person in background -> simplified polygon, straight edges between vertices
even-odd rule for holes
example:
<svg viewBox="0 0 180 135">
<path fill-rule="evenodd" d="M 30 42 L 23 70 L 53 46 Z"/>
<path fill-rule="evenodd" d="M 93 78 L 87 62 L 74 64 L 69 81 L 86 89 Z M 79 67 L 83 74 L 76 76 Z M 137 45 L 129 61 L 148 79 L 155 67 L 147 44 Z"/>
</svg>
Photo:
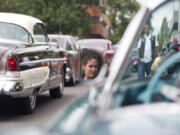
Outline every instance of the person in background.
<svg viewBox="0 0 180 135">
<path fill-rule="evenodd" d="M 174 37 L 173 40 L 171 49 L 175 51 L 176 52 L 180 51 L 180 46 L 179 46 L 177 37 Z"/>
<path fill-rule="evenodd" d="M 100 67 L 98 66 L 100 66 L 99 55 L 94 51 L 90 50 L 86 50 L 85 53 L 84 52 L 82 56 L 81 54 L 82 62 L 81 62 L 83 73 L 82 78 L 85 80 L 94 79 L 97 75 L 99 71 Z"/>
<path fill-rule="evenodd" d="M 144 33 L 139 40 L 138 45 L 138 57 L 139 61 L 138 68 L 138 78 L 141 79 L 145 77 L 146 74 L 146 77 L 149 77 L 151 72 L 151 66 L 154 59 L 154 58 L 158 56 L 158 44 L 155 36 L 150 33 L 150 29 L 148 25 L 145 25 L 144 29 Z"/>
</svg>

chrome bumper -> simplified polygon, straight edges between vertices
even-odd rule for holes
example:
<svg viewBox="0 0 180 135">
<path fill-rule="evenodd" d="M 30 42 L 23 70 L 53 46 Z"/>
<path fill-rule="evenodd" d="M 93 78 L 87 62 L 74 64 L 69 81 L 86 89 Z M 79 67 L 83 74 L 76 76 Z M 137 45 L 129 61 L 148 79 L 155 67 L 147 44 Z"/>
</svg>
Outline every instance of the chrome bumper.
<svg viewBox="0 0 180 135">
<path fill-rule="evenodd" d="M 24 89 L 23 86 L 23 82 L 19 80 L 15 80 L 9 81 L 11 80 L 5 81 L 0 80 L 0 95 L 4 95 L 14 97 L 24 97 L 28 96 L 32 93 L 31 89 Z"/>
<path fill-rule="evenodd" d="M 72 74 L 72 70 L 68 67 L 66 67 L 66 68 L 65 81 L 68 82 L 70 81 Z"/>
</svg>

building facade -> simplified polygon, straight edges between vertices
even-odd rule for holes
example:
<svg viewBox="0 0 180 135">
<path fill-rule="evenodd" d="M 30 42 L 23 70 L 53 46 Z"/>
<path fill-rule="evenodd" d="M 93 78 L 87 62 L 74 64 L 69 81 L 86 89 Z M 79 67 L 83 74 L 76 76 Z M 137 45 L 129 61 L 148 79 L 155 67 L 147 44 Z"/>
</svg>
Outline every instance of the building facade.
<svg viewBox="0 0 180 135">
<path fill-rule="evenodd" d="M 99 0 L 99 3 L 98 4 L 94 4 L 91 6 L 84 5 L 83 8 L 85 8 L 87 13 L 90 15 L 93 21 L 93 26 L 90 32 L 91 37 L 94 38 L 105 38 L 107 39 L 110 33 L 113 33 L 111 22 L 108 17 L 109 12 L 110 8 L 109 6 L 108 8 L 107 1 L 105 0 Z"/>
</svg>

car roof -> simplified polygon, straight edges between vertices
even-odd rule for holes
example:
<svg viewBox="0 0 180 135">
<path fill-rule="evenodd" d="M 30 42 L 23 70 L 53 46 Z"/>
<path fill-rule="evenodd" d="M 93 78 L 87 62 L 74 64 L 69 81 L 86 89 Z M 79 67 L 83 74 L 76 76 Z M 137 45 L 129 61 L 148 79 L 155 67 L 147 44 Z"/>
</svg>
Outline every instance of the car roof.
<svg viewBox="0 0 180 135">
<path fill-rule="evenodd" d="M 15 13 L 11 13 L 1 12 L 0 15 L 0 22 L 10 23 L 18 25 L 22 27 L 28 31 L 28 32 L 32 34 L 33 32 L 33 26 L 38 23 L 42 23 L 41 24 L 43 23 L 41 20 L 31 16 L 20 14 Z"/>
<path fill-rule="evenodd" d="M 78 42 L 110 42 L 111 44 L 111 41 L 107 39 L 79 39 Z"/>
<path fill-rule="evenodd" d="M 66 35 L 54 34 L 48 34 L 48 37 L 53 38 L 76 38 L 70 35 Z"/>
</svg>

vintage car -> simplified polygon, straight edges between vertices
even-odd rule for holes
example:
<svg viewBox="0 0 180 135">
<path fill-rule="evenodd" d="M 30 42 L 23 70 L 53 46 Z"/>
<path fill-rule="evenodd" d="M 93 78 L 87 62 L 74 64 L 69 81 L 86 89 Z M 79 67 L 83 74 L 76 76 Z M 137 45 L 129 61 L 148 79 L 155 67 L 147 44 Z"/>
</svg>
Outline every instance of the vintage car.
<svg viewBox="0 0 180 135">
<path fill-rule="evenodd" d="M 69 104 L 56 115 L 52 121 L 45 127 L 52 133 L 64 135 L 66 134 L 71 135 L 87 134 L 92 135 L 92 134 L 99 135 L 132 135 L 136 134 L 141 135 L 157 135 L 161 134 L 166 135 L 178 135 L 180 131 L 180 122 L 179 118 L 180 114 L 179 98 L 180 90 L 180 53 L 177 53 L 168 58 L 157 70 L 153 76 L 149 79 L 139 80 L 137 74 L 137 73 L 130 74 L 130 76 L 124 77 L 123 76 L 130 67 L 129 62 L 131 58 L 135 44 L 140 38 L 145 24 L 150 21 L 156 35 L 161 31 L 161 27 L 164 23 L 164 18 L 168 18 L 170 23 L 177 24 L 176 20 L 171 21 L 177 14 L 177 10 L 180 14 L 180 8 L 173 9 L 173 5 L 180 5 L 180 0 L 161 0 L 151 1 L 149 0 L 150 3 L 142 6 L 128 26 L 120 42 L 119 43 L 121 47 L 116 53 L 113 58 L 107 78 L 104 81 L 104 70 L 106 70 L 106 66 L 103 66 L 99 76 L 94 80 L 86 82 L 89 86 L 89 92 L 78 98 L 73 103 Z M 171 27 L 170 26 L 172 35 L 176 33 L 177 27 Z M 170 67 L 171 72 L 168 71 Z"/>
<path fill-rule="evenodd" d="M 75 85 L 75 83 L 80 81 L 81 80 L 81 76 L 80 53 L 80 49 L 78 44 L 75 38 L 69 35 L 64 35 L 52 34 L 48 34 L 48 36 L 51 42 L 56 42 L 58 46 L 59 46 L 65 49 L 66 53 L 66 61 L 65 80 L 66 84 Z"/>
<path fill-rule="evenodd" d="M 109 66 L 112 60 L 113 54 L 114 56 L 114 51 L 112 49 L 112 42 L 110 40 L 106 39 L 80 39 L 76 41 L 79 43 L 81 50 L 84 49 L 88 49 L 97 51 L 101 56 L 103 60 L 103 62 L 108 64 Z"/>
<path fill-rule="evenodd" d="M 135 135 L 133 134 L 141 135 L 179 135 L 180 129 L 180 122 L 179 118 L 180 114 L 179 97 L 179 88 L 180 84 L 179 73 L 180 53 L 171 56 L 158 68 L 156 73 L 148 80 L 138 80 L 137 74 L 132 74 L 127 78 L 123 78 L 123 74 L 125 74 L 131 58 L 131 54 L 135 44 L 134 44 L 140 37 L 145 23 L 149 20 L 157 33 L 160 29 L 161 25 L 157 25 L 158 22 L 162 22 L 164 17 L 168 17 L 172 18 L 174 11 L 173 5 L 180 5 L 180 0 L 149 0 L 148 4 L 141 7 L 127 28 L 120 42 L 121 49 L 118 49 L 110 66 L 110 71 L 108 77 L 104 78 L 105 71 L 107 70 L 107 66 L 103 66 L 101 71 L 97 77 L 93 80 L 84 82 L 90 87 L 89 92 L 79 97 L 74 101 L 66 106 L 57 113 L 55 117 L 44 127 L 47 134 L 50 135 L 56 134 L 65 135 L 89 135 Z M 169 68 L 174 69 L 170 74 L 167 72 Z M 37 132 L 40 134 L 46 134 L 43 132 Z M 179 11 L 179 7 L 175 9 Z"/>
<path fill-rule="evenodd" d="M 29 16 L 20 14 L 10 13 L 0 13 L 0 60 L 0 97 L 9 97 L 15 99 L 19 99 L 22 105 L 24 113 L 32 113 L 35 108 L 37 96 L 40 93 L 48 90 L 51 97 L 54 98 L 58 98 L 63 96 L 64 82 L 64 72 L 63 68 L 64 64 L 64 50 L 58 46 L 49 43 L 47 35 L 42 21 L 36 18 Z"/>
</svg>

